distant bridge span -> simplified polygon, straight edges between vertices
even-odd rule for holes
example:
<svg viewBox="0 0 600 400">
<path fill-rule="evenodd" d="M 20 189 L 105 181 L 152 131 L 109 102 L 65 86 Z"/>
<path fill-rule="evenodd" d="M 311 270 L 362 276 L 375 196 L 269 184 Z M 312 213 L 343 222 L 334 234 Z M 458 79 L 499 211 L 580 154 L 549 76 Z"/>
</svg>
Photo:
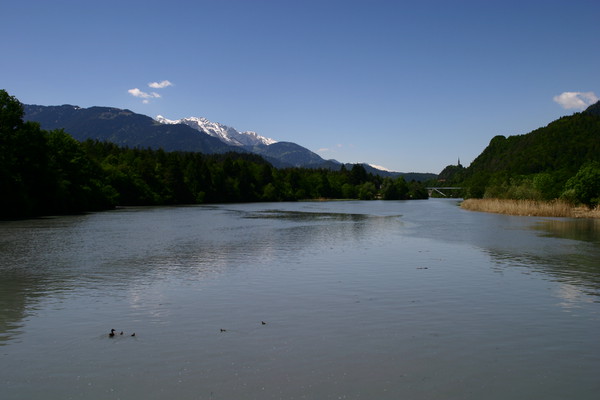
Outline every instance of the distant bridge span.
<svg viewBox="0 0 600 400">
<path fill-rule="evenodd" d="M 464 188 L 460 187 L 427 187 L 428 192 L 430 197 L 435 191 L 445 197 L 449 197 L 441 190 L 447 191 L 445 192 L 456 190 L 461 190 Z"/>
</svg>

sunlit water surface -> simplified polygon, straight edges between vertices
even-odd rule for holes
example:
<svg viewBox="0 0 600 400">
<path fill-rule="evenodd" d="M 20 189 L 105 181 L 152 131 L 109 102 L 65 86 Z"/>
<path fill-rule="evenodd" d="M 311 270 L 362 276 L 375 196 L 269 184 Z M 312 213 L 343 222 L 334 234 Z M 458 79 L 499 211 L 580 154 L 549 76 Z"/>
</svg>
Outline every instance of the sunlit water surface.
<svg viewBox="0 0 600 400">
<path fill-rule="evenodd" d="M 457 208 L 457 201 L 431 199 L 426 201 L 282 203 L 124 209 L 87 215 L 0 222 L 0 386 L 3 399 L 597 399 L 600 392 L 600 227 L 599 221 L 518 217 L 469 212 Z M 107 335 L 112 327 L 118 332 L 114 338 Z"/>
</svg>

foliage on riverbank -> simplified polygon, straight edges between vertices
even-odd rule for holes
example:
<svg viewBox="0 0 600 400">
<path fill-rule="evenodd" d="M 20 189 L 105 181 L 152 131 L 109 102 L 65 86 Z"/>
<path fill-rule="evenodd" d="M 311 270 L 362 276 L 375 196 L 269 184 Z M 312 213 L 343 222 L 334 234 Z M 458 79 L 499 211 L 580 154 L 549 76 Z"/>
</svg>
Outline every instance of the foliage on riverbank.
<svg viewBox="0 0 600 400">
<path fill-rule="evenodd" d="M 559 199 L 593 208 L 600 203 L 600 101 L 583 112 L 563 117 L 543 127 L 524 135 L 494 137 L 484 151 L 466 169 L 460 166 L 449 166 L 439 175 L 446 185 L 464 187 L 464 198 L 505 199 L 540 201 Z"/>
<path fill-rule="evenodd" d="M 389 200 L 427 198 L 427 192 L 423 184 L 413 181 L 408 183 L 402 178 L 384 178 L 369 173 L 359 164 L 337 171 L 299 168 L 277 169 L 257 155 L 241 153 L 207 155 L 199 153 L 167 152 L 159 150 L 122 148 L 114 144 L 89 140 L 81 143 L 62 130 L 43 131 L 37 123 L 23 121 L 23 108 L 20 102 L 5 91 L 0 89 L 0 218 L 17 218 L 45 215 L 100 210 L 122 205 L 155 205 L 271 201 L 292 201 L 304 199 L 338 198 L 367 200 L 374 199 Z"/>
<path fill-rule="evenodd" d="M 575 206 L 571 203 L 563 200 L 544 201 L 532 200 L 498 199 L 477 199 L 471 198 L 463 201 L 460 206 L 465 210 L 496 213 L 511 215 L 528 216 L 563 217 L 578 218 L 600 218 L 600 205 L 592 209 L 587 207 Z"/>
</svg>

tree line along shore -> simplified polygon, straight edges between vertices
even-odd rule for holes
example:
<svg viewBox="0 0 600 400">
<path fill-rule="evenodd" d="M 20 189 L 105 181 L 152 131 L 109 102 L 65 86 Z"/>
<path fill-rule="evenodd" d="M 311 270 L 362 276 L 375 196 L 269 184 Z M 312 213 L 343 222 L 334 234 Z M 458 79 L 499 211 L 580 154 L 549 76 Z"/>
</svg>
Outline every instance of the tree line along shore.
<svg viewBox="0 0 600 400">
<path fill-rule="evenodd" d="M 258 155 L 245 153 L 208 154 L 122 147 L 112 143 L 94 140 L 78 141 L 62 129 L 44 131 L 36 122 L 25 122 L 23 105 L 4 90 L 0 90 L 0 219 L 24 218 L 42 215 L 75 213 L 108 209 L 120 206 L 340 199 L 383 200 L 426 199 L 428 195 L 426 187 L 443 185 L 464 188 L 459 196 L 466 199 L 461 205 L 464 209 L 519 215 L 598 218 L 600 197 L 600 101 L 583 112 L 560 118 L 547 126 L 523 135 L 494 137 L 486 149 L 465 169 L 460 163 L 446 167 L 435 180 L 425 182 L 407 181 L 402 177 L 384 177 L 367 172 L 361 164 L 338 170 L 301 168 L 276 168 Z"/>
<path fill-rule="evenodd" d="M 293 201 L 309 199 L 350 199 L 373 200 L 427 199 L 428 195 L 425 184 L 415 181 L 408 182 L 402 177 L 383 177 L 369 173 L 360 163 L 337 171 L 324 169 L 292 168 L 277 169 L 258 155 L 246 153 L 205 154 L 190 152 L 168 152 L 158 149 L 123 148 L 111 143 L 94 140 L 78 141 L 63 130 L 44 131 L 37 123 L 23 121 L 23 105 L 4 90 L 0 90 L 0 219 L 26 218 L 43 215 L 63 214 L 110 209 L 119 206 L 193 204 L 271 201 Z"/>
</svg>

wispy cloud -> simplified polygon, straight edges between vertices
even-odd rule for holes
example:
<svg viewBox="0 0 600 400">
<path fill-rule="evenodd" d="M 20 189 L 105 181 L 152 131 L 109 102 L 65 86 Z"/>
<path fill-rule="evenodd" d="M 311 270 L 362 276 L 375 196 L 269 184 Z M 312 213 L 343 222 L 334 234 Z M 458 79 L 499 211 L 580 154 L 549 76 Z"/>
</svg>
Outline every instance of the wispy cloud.
<svg viewBox="0 0 600 400">
<path fill-rule="evenodd" d="M 128 92 L 135 97 L 146 99 L 155 98 L 161 98 L 160 94 L 153 92 L 150 93 L 144 92 L 137 88 L 132 88 L 134 89 L 129 89 Z"/>
<path fill-rule="evenodd" d="M 154 98 L 158 98 L 162 97 L 158 93 L 154 92 L 149 93 L 142 91 L 138 88 L 132 88 L 134 89 L 129 89 L 128 91 L 132 96 L 137 97 L 143 99 L 143 104 L 148 104 L 150 99 Z"/>
<path fill-rule="evenodd" d="M 600 100 L 595 94 L 594 92 L 564 92 L 559 95 L 554 96 L 553 100 L 564 108 L 567 109 L 582 109 L 587 107 L 595 103 Z"/>
<path fill-rule="evenodd" d="M 342 144 L 337 144 L 336 143 L 335 148 L 323 147 L 325 148 L 320 148 L 315 152 L 319 153 L 325 153 L 329 152 L 336 153 L 338 149 L 341 149 L 345 146 Z"/>
<path fill-rule="evenodd" d="M 160 89 L 170 86 L 174 86 L 173 85 L 170 81 L 166 80 L 164 80 L 160 82 L 152 82 L 148 83 L 149 88 Z"/>
</svg>

